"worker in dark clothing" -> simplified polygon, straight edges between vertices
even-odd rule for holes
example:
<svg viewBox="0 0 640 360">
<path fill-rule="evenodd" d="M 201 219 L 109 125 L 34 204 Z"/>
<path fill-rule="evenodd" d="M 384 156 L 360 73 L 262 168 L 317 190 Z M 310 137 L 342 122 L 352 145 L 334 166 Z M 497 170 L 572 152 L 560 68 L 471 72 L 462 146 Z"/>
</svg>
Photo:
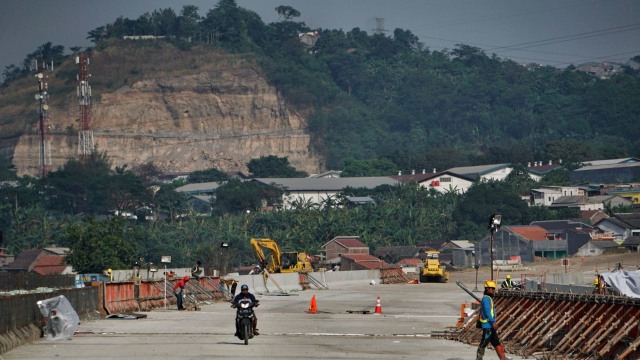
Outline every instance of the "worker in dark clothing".
<svg viewBox="0 0 640 360">
<path fill-rule="evenodd" d="M 237 295 L 235 297 L 233 301 L 232 307 L 237 307 L 239 301 L 246 298 L 250 299 L 254 307 L 259 307 L 259 300 L 256 299 L 254 295 L 249 292 L 248 285 L 244 284 L 241 287 L 241 292 Z M 252 320 L 253 334 L 258 336 L 259 334 L 257 327 L 257 318 L 255 314 Z M 237 325 L 236 328 L 237 330 Z"/>
<path fill-rule="evenodd" d="M 493 302 L 493 298 L 497 285 L 493 280 L 489 280 L 484 283 L 485 292 L 482 300 L 479 321 L 481 323 L 482 333 L 482 337 L 477 352 L 476 360 L 482 360 L 487 346 L 490 342 L 495 349 L 500 360 L 507 360 L 504 348 L 501 344 L 497 333 L 498 327 L 496 320 L 495 308 Z"/>
<path fill-rule="evenodd" d="M 202 268 L 202 263 L 199 259 L 196 264 L 191 268 L 191 274 L 196 280 L 200 278 L 203 274 L 204 272 Z"/>
<path fill-rule="evenodd" d="M 505 280 L 502 282 L 501 287 L 503 289 L 512 289 L 514 286 L 514 284 L 512 280 L 510 275 L 507 275 Z"/>
<path fill-rule="evenodd" d="M 178 310 L 185 310 L 183 303 L 184 289 L 186 285 L 186 284 L 189 280 L 189 276 L 184 276 L 181 280 L 177 281 L 173 288 L 174 295 L 176 296 L 177 300 L 177 306 Z"/>
</svg>

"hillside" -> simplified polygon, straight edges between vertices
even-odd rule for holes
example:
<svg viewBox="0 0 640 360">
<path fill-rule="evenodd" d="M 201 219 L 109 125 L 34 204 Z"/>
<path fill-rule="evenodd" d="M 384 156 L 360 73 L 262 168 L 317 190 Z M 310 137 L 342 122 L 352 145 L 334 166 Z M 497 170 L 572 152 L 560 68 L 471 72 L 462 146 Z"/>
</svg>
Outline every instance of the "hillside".
<svg viewBox="0 0 640 360">
<path fill-rule="evenodd" d="M 165 171 L 185 171 L 215 167 L 224 170 L 242 170 L 248 159 L 266 155 L 286 156 L 294 167 L 310 172 L 326 169 L 343 169 L 348 161 L 381 159 L 402 171 L 497 163 L 521 163 L 552 160 L 570 163 L 606 158 L 640 156 L 640 72 L 627 66 L 608 79 L 597 79 L 573 66 L 563 69 L 535 65 L 523 66 L 461 43 L 451 50 L 430 51 L 409 30 L 397 29 L 387 35 L 370 34 L 360 29 L 344 30 L 318 29 L 305 45 L 298 36 L 313 30 L 294 19 L 301 14 L 286 5 L 276 9 L 282 17 L 280 22 L 265 24 L 255 12 L 238 7 L 234 0 L 222 0 L 202 18 L 194 7 L 185 7 L 179 16 L 172 9 L 162 9 L 136 19 L 117 19 L 88 33 L 97 46 L 91 50 L 94 98 L 93 116 L 98 149 L 109 153 L 117 166 L 152 163 Z M 10 155 L 21 174 L 33 174 L 38 162 L 33 96 L 36 84 L 27 69 L 16 69 L 18 75 L 0 93 L 2 149 Z M 58 165 L 75 154 L 77 105 L 75 99 L 75 65 L 66 58 L 51 76 L 53 162 Z M 121 40 L 141 32 L 164 36 L 168 40 Z M 48 55 L 43 51 L 32 54 L 32 59 Z"/>
<path fill-rule="evenodd" d="M 306 117 L 302 112 L 288 105 L 276 89 L 268 84 L 261 69 L 251 57 L 231 54 L 204 47 L 194 47 L 185 52 L 166 42 L 154 40 L 111 41 L 92 52 L 90 69 L 93 94 L 91 115 L 97 151 L 106 151 L 115 166 L 131 166 L 152 163 L 163 171 L 172 172 L 217 168 L 226 171 L 246 171 L 246 164 L 250 159 L 273 154 L 289 158 L 290 163 L 301 170 L 316 172 L 322 168 L 321 160 L 311 149 Z M 12 115 L 2 120 L 3 150 L 9 153 L 18 169 L 18 175 L 37 175 L 39 159 L 38 115 L 33 112 L 33 104 L 21 100 L 35 93 L 35 80 L 28 78 L 12 84 L 0 94 L 1 113 Z M 61 165 L 76 154 L 79 110 L 74 79 L 79 68 L 69 59 L 49 74 L 51 154 L 54 167 Z M 26 123 L 24 130 L 19 127 Z"/>
</svg>

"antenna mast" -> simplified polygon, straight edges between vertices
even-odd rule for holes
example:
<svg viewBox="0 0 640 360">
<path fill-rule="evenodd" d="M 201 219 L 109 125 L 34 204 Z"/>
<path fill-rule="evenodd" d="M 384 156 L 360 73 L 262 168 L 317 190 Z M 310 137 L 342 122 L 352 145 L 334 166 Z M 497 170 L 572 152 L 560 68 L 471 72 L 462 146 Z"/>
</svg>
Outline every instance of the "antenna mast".
<svg viewBox="0 0 640 360">
<path fill-rule="evenodd" d="M 39 175 L 41 179 L 47 176 L 47 166 L 51 165 L 50 143 L 48 106 L 47 101 L 49 96 L 48 91 L 48 77 L 45 73 L 45 62 L 43 61 L 38 68 L 37 63 L 35 67 L 39 69 L 35 76 L 38 82 L 38 92 L 35 97 L 39 104 L 38 110 L 39 114 L 40 141 L 39 154 Z"/>
<path fill-rule="evenodd" d="M 82 52 L 76 58 L 76 62 L 79 66 L 77 94 L 80 108 L 80 125 L 78 148 L 78 155 L 80 160 L 86 161 L 90 155 L 94 152 L 94 141 L 90 116 L 91 104 L 91 88 L 88 80 L 91 75 L 88 72 L 89 59 L 86 53 Z"/>
</svg>

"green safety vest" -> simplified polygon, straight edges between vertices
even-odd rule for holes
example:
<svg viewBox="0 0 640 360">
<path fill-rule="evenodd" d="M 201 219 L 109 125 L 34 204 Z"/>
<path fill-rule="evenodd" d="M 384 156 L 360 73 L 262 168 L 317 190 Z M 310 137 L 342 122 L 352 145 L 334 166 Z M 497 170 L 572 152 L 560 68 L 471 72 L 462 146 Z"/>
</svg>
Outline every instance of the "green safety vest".
<svg viewBox="0 0 640 360">
<path fill-rule="evenodd" d="M 493 300 L 489 295 L 489 299 L 491 304 L 491 314 L 494 319 L 495 317 L 495 310 L 493 302 Z M 479 321 L 482 323 L 486 323 L 490 320 L 486 319 L 484 319 L 483 316 L 482 307 L 480 311 L 480 316 Z M 486 298 L 486 295 L 485 296 Z"/>
</svg>

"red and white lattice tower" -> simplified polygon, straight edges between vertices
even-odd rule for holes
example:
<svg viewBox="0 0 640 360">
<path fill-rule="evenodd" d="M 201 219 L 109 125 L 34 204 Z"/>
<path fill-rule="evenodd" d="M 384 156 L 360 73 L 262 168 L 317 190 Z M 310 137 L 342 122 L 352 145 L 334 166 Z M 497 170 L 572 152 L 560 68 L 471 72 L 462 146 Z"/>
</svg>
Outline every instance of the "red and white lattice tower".
<svg viewBox="0 0 640 360">
<path fill-rule="evenodd" d="M 76 63 L 79 67 L 77 94 L 79 100 L 80 110 L 79 129 L 78 155 L 81 160 L 85 160 L 93 153 L 95 148 L 90 115 L 91 105 L 91 88 L 89 84 L 89 77 L 91 76 L 88 72 L 89 59 L 86 53 L 81 53 L 76 58 Z"/>
<path fill-rule="evenodd" d="M 49 117 L 48 112 L 49 108 L 47 101 L 49 96 L 48 91 L 48 77 L 46 74 L 46 70 L 44 60 L 40 66 L 36 65 L 38 71 L 35 76 L 38 82 L 38 93 L 34 96 L 38 102 L 40 140 L 39 153 L 39 175 L 41 179 L 47 176 L 47 167 L 51 165 L 50 140 L 49 127 Z"/>
</svg>

